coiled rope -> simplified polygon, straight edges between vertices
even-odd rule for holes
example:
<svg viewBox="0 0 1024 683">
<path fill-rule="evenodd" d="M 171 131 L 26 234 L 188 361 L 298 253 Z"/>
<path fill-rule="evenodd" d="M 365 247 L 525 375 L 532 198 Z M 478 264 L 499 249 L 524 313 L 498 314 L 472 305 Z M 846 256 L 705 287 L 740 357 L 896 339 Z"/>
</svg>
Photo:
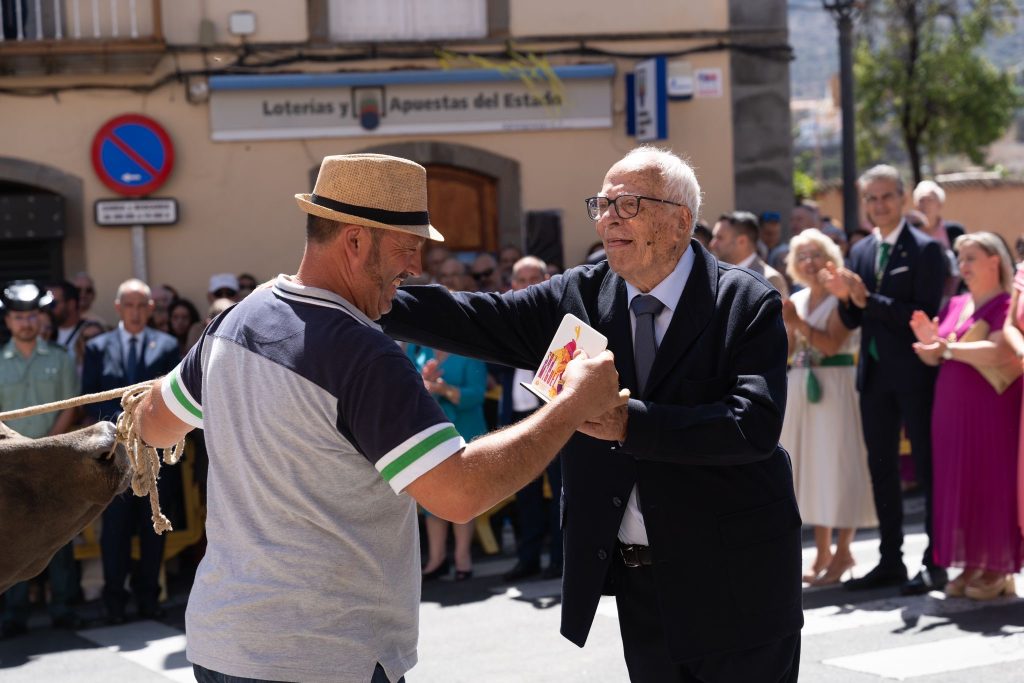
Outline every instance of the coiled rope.
<svg viewBox="0 0 1024 683">
<path fill-rule="evenodd" d="M 123 444 L 132 467 L 131 487 L 135 496 L 149 496 L 154 530 L 157 534 L 173 530 L 171 521 L 161 512 L 157 484 L 162 460 L 157 449 L 146 444 L 139 435 L 135 421 L 136 408 L 157 380 L 151 380 L 122 388 L 72 398 L 61 401 L 0 413 L 0 422 L 68 409 L 84 405 L 120 398 L 123 411 L 117 419 L 114 448 L 119 444 Z M 163 464 L 173 465 L 179 462 L 184 450 L 184 438 L 171 448 L 161 449 Z"/>
</svg>

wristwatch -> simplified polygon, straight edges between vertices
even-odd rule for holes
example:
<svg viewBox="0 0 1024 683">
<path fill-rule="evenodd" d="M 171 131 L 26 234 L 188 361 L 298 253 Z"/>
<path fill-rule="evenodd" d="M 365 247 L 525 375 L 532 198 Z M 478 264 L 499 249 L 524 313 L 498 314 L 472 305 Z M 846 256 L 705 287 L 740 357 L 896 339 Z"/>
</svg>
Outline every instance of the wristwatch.
<svg viewBox="0 0 1024 683">
<path fill-rule="evenodd" d="M 950 346 L 945 345 L 943 350 L 941 356 L 943 360 L 953 360 L 953 352 Z"/>
</svg>

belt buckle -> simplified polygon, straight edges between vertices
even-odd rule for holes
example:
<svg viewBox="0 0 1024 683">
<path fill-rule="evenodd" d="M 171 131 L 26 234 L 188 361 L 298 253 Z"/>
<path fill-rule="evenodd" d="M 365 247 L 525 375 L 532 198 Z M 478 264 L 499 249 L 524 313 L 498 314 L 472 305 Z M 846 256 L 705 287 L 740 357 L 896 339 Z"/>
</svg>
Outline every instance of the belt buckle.
<svg viewBox="0 0 1024 683">
<path fill-rule="evenodd" d="M 639 555 L 635 545 L 625 545 L 620 547 L 620 554 L 626 567 L 631 568 L 636 568 L 641 566 Z"/>
</svg>

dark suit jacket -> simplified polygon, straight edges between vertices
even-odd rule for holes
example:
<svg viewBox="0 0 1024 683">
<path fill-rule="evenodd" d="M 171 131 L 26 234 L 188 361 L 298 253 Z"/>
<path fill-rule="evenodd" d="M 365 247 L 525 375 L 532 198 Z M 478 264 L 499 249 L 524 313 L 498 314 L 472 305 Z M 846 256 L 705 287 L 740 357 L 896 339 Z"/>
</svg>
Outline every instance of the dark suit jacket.
<svg viewBox="0 0 1024 683">
<path fill-rule="evenodd" d="M 778 443 L 785 405 L 787 345 L 779 293 L 765 280 L 745 270 L 722 264 L 694 241 L 695 264 L 653 365 L 645 397 L 630 399 L 627 437 L 622 446 L 576 433 L 563 450 L 563 522 L 565 551 L 562 634 L 579 646 L 585 643 L 602 592 L 615 592 L 615 571 L 611 571 L 619 526 L 634 482 L 639 484 L 641 506 L 656 561 L 654 569 L 662 622 L 674 660 L 681 661 L 757 646 L 798 631 L 802 624 L 800 519 L 795 501 L 789 457 Z M 581 266 L 525 290 L 503 294 L 450 293 L 441 286 L 403 287 L 383 325 L 396 337 L 517 367 L 537 367 L 563 316 L 571 312 L 608 337 L 622 385 L 637 394 L 625 281 L 611 271 L 606 261 L 594 266 Z"/>
<path fill-rule="evenodd" d="M 933 387 L 937 370 L 922 363 L 913 351 L 912 345 L 916 339 L 909 325 L 912 313 L 920 308 L 930 317 L 937 315 L 947 271 L 947 265 L 942 246 L 923 233 L 904 222 L 902 232 L 892 252 L 880 285 L 876 286 L 876 263 L 880 240 L 873 235 L 858 242 L 852 249 L 847 261 L 847 267 L 859 275 L 869 291 L 867 306 L 864 310 L 851 304 L 839 306 L 840 317 L 848 328 L 862 327 L 861 345 L 857 373 L 857 386 L 859 391 L 929 391 Z M 875 361 L 868 351 L 872 339 L 876 340 L 880 361 Z"/>
<path fill-rule="evenodd" d="M 83 362 L 82 387 L 83 395 L 126 386 L 128 383 L 124 367 L 125 350 L 121 342 L 120 331 L 116 329 L 93 338 L 86 344 Z M 141 343 L 143 367 L 138 381 L 154 379 L 166 374 L 176 366 L 180 360 L 177 341 L 171 335 L 146 327 L 142 333 Z M 122 412 L 119 399 L 85 406 L 87 413 L 96 420 L 113 420 Z"/>
</svg>

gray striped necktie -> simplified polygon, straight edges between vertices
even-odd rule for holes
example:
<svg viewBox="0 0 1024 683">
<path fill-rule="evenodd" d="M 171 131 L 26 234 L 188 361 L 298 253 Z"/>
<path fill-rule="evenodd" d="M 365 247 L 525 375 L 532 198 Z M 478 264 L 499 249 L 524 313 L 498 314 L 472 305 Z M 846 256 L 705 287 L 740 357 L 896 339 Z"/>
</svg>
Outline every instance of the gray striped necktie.
<svg viewBox="0 0 1024 683">
<path fill-rule="evenodd" d="M 655 317 L 664 309 L 664 304 L 653 295 L 638 295 L 630 302 L 630 307 L 636 318 L 636 328 L 633 346 L 637 380 L 637 388 L 640 396 L 644 395 L 645 388 L 657 351 L 654 323 Z"/>
</svg>

